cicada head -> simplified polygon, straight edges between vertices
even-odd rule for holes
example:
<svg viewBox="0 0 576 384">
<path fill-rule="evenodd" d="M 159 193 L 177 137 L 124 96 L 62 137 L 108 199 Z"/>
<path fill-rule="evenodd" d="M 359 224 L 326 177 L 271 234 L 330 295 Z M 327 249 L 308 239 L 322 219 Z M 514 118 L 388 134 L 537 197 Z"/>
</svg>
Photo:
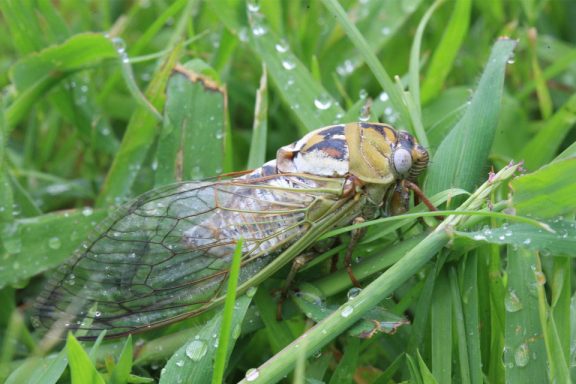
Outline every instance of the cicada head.
<svg viewBox="0 0 576 384">
<path fill-rule="evenodd" d="M 397 131 L 389 125 L 377 123 L 355 123 L 346 125 L 346 135 L 350 156 L 350 173 L 367 183 L 382 184 L 390 184 L 402 179 L 415 180 L 427 166 L 429 157 L 428 152 L 407 132 Z"/>
<path fill-rule="evenodd" d="M 396 173 L 400 178 L 407 179 L 414 182 L 417 178 L 427 166 L 429 159 L 429 155 L 426 149 L 416 142 L 415 138 L 405 131 L 400 131 L 398 134 L 398 140 L 393 150 L 392 161 L 392 165 Z"/>
</svg>

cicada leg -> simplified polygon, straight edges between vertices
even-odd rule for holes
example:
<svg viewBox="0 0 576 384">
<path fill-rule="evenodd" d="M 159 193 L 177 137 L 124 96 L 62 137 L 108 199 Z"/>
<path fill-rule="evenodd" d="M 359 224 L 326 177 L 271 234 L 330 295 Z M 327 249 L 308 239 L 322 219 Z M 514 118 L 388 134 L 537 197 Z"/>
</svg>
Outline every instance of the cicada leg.
<svg viewBox="0 0 576 384">
<path fill-rule="evenodd" d="M 318 254 L 315 252 L 308 252 L 310 253 L 305 253 L 295 258 L 292 264 L 291 269 L 287 277 L 284 282 L 283 286 L 280 292 L 280 297 L 277 304 L 277 312 L 276 316 L 278 321 L 282 321 L 282 307 L 288 296 L 288 293 L 298 271 Z"/>
<path fill-rule="evenodd" d="M 430 211 L 436 211 L 438 210 L 426 196 L 416 183 L 404 179 L 404 186 L 410 189 L 414 192 L 415 202 L 416 206 L 420 200 L 425 204 Z M 445 219 L 441 216 L 434 216 L 437 220 L 442 221 Z"/>
<path fill-rule="evenodd" d="M 352 231 L 350 241 L 348 245 L 346 250 L 344 262 L 344 266 L 347 271 L 351 281 L 356 288 L 361 288 L 361 284 L 359 282 L 356 278 L 352 270 L 352 256 L 354 249 L 358 243 L 366 233 L 366 228 L 357 228 Z M 353 224 L 360 224 L 366 221 L 364 218 L 359 216 L 353 220 Z"/>
</svg>

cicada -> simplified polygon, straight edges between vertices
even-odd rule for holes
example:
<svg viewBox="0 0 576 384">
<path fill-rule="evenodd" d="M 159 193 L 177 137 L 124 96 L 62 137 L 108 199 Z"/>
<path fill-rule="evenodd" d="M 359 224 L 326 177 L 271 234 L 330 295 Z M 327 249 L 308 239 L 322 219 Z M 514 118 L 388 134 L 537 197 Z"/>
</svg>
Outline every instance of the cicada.
<svg viewBox="0 0 576 384">
<path fill-rule="evenodd" d="M 237 240 L 243 239 L 242 254 L 238 290 L 239 295 L 273 274 L 290 260 L 283 255 L 298 255 L 310 248 L 330 229 L 347 225 L 356 217 L 373 218 L 383 213 L 394 214 L 392 206 L 404 181 L 414 181 L 428 164 L 428 152 L 407 132 L 398 132 L 387 124 L 358 122 L 321 128 L 311 132 L 299 140 L 278 150 L 276 158 L 261 167 L 241 176 L 205 181 L 184 182 L 152 190 L 119 209 L 99 226 L 94 237 L 85 242 L 68 263 L 57 269 L 36 303 L 36 321 L 43 327 L 60 327 L 65 330 L 82 330 L 83 338 L 94 338 L 105 329 L 109 338 L 143 331 L 203 313 L 224 302 L 229 268 Z"/>
</svg>

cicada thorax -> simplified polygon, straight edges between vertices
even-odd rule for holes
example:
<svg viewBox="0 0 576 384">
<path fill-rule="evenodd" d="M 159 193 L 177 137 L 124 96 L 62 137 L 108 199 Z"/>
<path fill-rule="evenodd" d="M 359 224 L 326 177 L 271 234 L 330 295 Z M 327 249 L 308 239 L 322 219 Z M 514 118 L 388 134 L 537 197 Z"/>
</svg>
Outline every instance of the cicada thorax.
<svg viewBox="0 0 576 384">
<path fill-rule="evenodd" d="M 402 179 L 415 180 L 428 164 L 428 152 L 407 132 L 399 132 L 389 125 L 380 123 L 367 123 L 359 122 L 322 128 L 308 134 L 294 143 L 281 148 L 277 154 L 277 170 L 281 173 L 300 172 L 329 177 L 345 177 L 353 179 L 357 185 L 361 185 L 370 202 L 377 205 L 383 203 L 387 196 L 394 196 L 390 192 Z"/>
</svg>

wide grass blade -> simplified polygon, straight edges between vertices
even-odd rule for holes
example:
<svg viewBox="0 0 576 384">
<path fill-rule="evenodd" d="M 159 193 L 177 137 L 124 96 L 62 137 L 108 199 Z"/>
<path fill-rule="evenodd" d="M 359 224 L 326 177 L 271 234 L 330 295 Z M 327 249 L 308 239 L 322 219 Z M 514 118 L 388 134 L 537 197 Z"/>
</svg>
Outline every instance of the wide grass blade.
<svg viewBox="0 0 576 384">
<path fill-rule="evenodd" d="M 222 173 L 226 156 L 232 155 L 225 153 L 226 114 L 227 116 L 226 103 L 227 95 L 224 88 L 217 79 L 209 75 L 212 71 L 207 65 L 199 61 L 195 61 L 182 66 L 176 67 L 168 82 L 165 110 L 165 122 L 159 141 L 156 157 L 157 168 L 155 185 L 160 186 L 178 181 L 193 180 L 199 180 Z"/>
<path fill-rule="evenodd" d="M 572 178 L 566 175 L 576 175 L 576 158 L 567 158 L 569 159 L 555 162 L 533 173 L 514 179 L 511 185 L 514 191 L 512 200 L 514 208 L 517 210 L 518 214 L 527 215 L 544 218 L 549 218 L 563 214 L 574 213 L 576 205 L 576 184 Z"/>
<path fill-rule="evenodd" d="M 475 93 L 463 117 L 441 143 L 432 159 L 425 184 L 426 194 L 432 194 L 451 187 L 459 187 L 469 191 L 474 189 L 479 183 L 483 175 L 487 173 L 486 163 L 497 125 L 504 80 L 504 70 L 517 42 L 510 39 L 503 38 L 497 41 L 494 46 Z"/>
</svg>

